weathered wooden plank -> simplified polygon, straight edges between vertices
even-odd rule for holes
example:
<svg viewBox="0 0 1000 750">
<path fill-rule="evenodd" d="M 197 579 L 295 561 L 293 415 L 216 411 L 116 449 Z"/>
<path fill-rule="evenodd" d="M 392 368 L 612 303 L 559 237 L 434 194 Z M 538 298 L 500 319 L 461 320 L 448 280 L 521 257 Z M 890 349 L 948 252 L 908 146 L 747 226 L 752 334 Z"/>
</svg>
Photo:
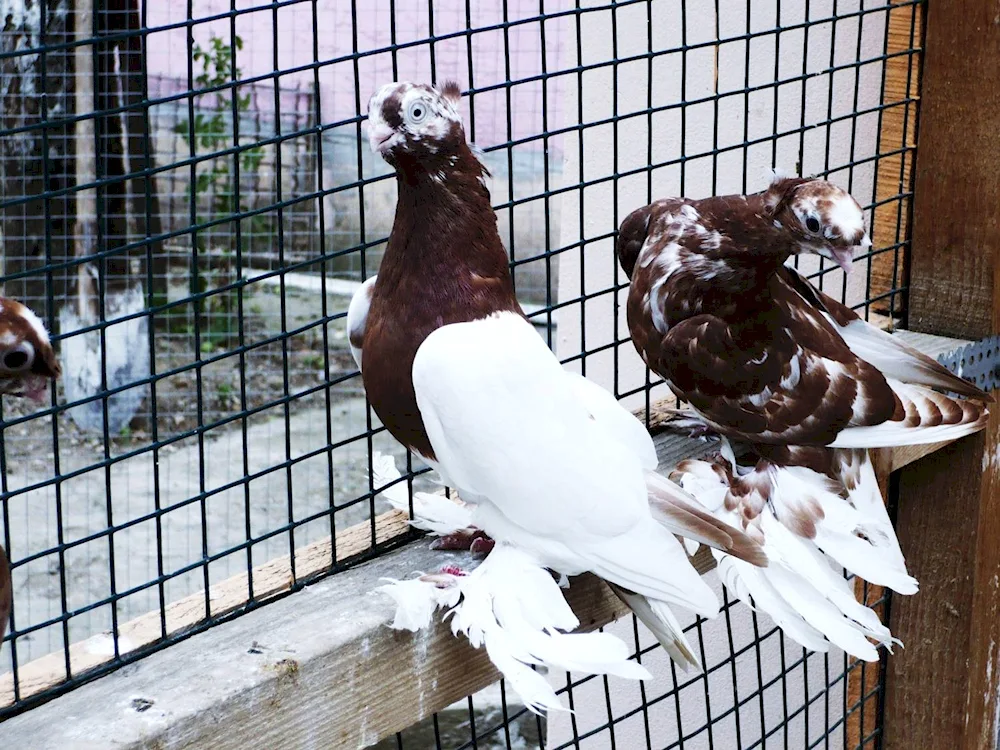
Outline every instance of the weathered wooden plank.
<svg viewBox="0 0 1000 750">
<path fill-rule="evenodd" d="M 64 655 L 60 650 L 21 666 L 18 671 L 20 695 L 22 699 L 57 685 L 66 679 Z M 253 592 L 255 600 L 263 602 L 289 591 L 293 584 L 290 556 L 285 555 L 253 568 Z M 164 636 L 160 614 L 158 610 L 124 623 L 119 630 L 119 652 L 124 655 L 154 643 Z M 247 604 L 250 590 L 248 573 L 242 573 L 211 587 L 208 599 L 212 617 L 220 617 Z M 170 603 L 165 612 L 167 636 L 187 630 L 206 619 L 206 599 L 204 590 Z M 111 634 L 103 633 L 70 645 L 70 661 L 74 676 L 112 660 Z M 333 558 L 331 542 L 325 539 L 296 550 L 295 571 L 300 578 L 308 578 L 331 569 Z M 346 560 L 371 549 L 371 523 L 365 521 L 336 534 L 337 559 Z M 391 511 L 376 517 L 376 543 L 382 544 L 408 531 L 408 516 L 400 511 Z M 0 707 L 11 706 L 14 701 L 13 673 L 0 674 Z"/>
<path fill-rule="evenodd" d="M 870 737 L 877 728 L 879 707 L 882 697 L 877 691 L 881 670 L 881 663 L 868 663 L 858 660 L 852 660 L 853 670 L 849 673 L 847 684 L 848 698 L 847 703 L 848 709 L 859 707 L 847 717 L 845 724 L 848 748 L 863 748 L 865 738 Z M 886 622 L 886 607 L 881 601 L 887 591 L 883 587 L 867 584 L 863 579 L 854 578 L 854 591 L 857 599 L 873 609 L 882 622 Z M 878 449 L 870 452 L 883 499 L 888 500 L 888 488 L 890 475 L 892 471 L 893 451 L 889 449 Z"/>
<path fill-rule="evenodd" d="M 362 747 L 415 722 L 466 694 L 469 686 L 490 684 L 498 678 L 486 655 L 451 635 L 445 624 L 418 635 L 389 629 L 393 607 L 388 597 L 371 594 L 381 578 L 409 571 L 433 569 L 446 561 L 469 565 L 468 556 L 432 551 L 423 543 L 385 556 L 180 643 L 137 664 L 4 723 L 5 746 L 38 748 L 204 748 L 240 750 L 249 746 L 265 748 Z M 585 622 L 606 621 L 617 605 L 604 585 L 592 577 L 575 581 L 569 593 Z"/>
<path fill-rule="evenodd" d="M 397 577 L 451 563 L 471 569 L 477 564 L 469 555 L 431 551 L 426 543 L 416 543 L 313 585 L 304 591 L 216 627 L 4 723 L 4 737 L 11 747 L 52 748 L 173 748 L 210 747 L 214 750 L 243 750 L 252 736 L 254 746 L 278 750 L 309 747 L 364 747 L 405 728 L 496 681 L 499 677 L 483 650 L 475 650 L 439 622 L 433 629 L 416 635 L 387 628 L 394 612 L 389 598 L 372 593 L 382 577 Z M 585 632 L 603 626 L 628 612 L 598 578 L 587 575 L 574 578 L 566 594 Z M 702 573 L 711 567 L 712 556 L 699 553 L 693 562 Z"/>
<path fill-rule="evenodd" d="M 997 482 L 996 446 L 1000 440 L 1000 421 L 994 411 L 988 433 L 963 440 L 911 465 L 900 477 L 897 531 L 912 573 L 922 583 L 918 596 L 893 598 L 890 627 L 907 646 L 888 661 L 884 747 L 894 750 L 919 747 L 994 748 L 996 692 L 995 676 L 1000 612 L 997 605 L 996 575 L 1000 575 L 997 539 L 1000 532 L 1000 486 Z M 988 460 L 984 460 L 983 445 L 990 446 Z M 993 738 L 984 743 L 983 735 Z"/>
</svg>

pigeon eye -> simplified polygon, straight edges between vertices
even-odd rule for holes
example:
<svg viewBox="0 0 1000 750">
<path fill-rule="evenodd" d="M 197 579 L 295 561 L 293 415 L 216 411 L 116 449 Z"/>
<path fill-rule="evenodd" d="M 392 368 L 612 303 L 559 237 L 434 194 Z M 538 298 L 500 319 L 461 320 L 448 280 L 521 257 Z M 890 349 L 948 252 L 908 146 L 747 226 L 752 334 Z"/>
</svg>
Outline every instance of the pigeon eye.
<svg viewBox="0 0 1000 750">
<path fill-rule="evenodd" d="M 810 232 L 815 233 L 819 232 L 820 228 L 820 223 L 818 219 L 814 216 L 810 216 L 805 220 L 806 227 Z"/>
<path fill-rule="evenodd" d="M 30 360 L 29 354 L 22 349 L 13 349 L 3 354 L 2 359 L 3 366 L 8 370 L 16 371 L 21 369 L 28 365 Z"/>
<path fill-rule="evenodd" d="M 427 106 L 422 101 L 417 101 L 408 106 L 407 118 L 414 124 L 418 124 L 427 118 L 428 110 Z"/>
</svg>

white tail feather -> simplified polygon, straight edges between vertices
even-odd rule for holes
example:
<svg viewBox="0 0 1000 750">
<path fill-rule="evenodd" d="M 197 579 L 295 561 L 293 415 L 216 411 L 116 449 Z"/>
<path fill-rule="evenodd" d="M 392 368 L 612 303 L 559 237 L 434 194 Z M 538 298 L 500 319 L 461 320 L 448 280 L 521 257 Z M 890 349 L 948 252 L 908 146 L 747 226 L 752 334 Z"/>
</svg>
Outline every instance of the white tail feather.
<svg viewBox="0 0 1000 750">
<path fill-rule="evenodd" d="M 717 555 L 719 575 L 727 589 L 738 599 L 753 608 L 765 613 L 790 637 L 802 646 L 811 650 L 826 653 L 829 649 L 829 643 L 821 632 L 812 627 L 794 608 L 785 601 L 770 582 L 765 572 L 733 557 L 719 553 L 712 553 Z"/>
<path fill-rule="evenodd" d="M 865 630 L 866 634 L 886 644 L 890 639 L 889 632 L 873 611 L 856 600 L 847 581 L 833 570 L 827 560 L 814 543 L 796 536 L 786 529 L 771 516 L 767 516 L 762 523 L 762 527 L 771 547 L 780 558 L 782 565 L 789 570 L 793 570 L 836 606 L 843 615 L 857 623 Z"/>
<path fill-rule="evenodd" d="M 901 594 L 916 593 L 917 583 L 907 572 L 895 533 L 883 512 L 883 517 L 873 516 L 870 506 L 862 508 L 854 507 L 843 498 L 825 489 L 828 478 L 804 467 L 771 467 L 769 474 L 772 478 L 772 503 L 780 520 L 785 505 L 807 494 L 817 501 L 823 512 L 823 518 L 816 526 L 815 544 L 843 567 L 873 583 L 889 587 Z M 858 533 L 864 534 L 868 540 L 859 537 Z"/>
<path fill-rule="evenodd" d="M 718 615 L 719 607 L 717 597 L 690 563 L 684 549 L 675 536 L 651 518 L 627 533 L 590 545 L 586 552 L 592 571 L 608 581 L 647 597 L 682 606 L 707 618 Z"/>
</svg>

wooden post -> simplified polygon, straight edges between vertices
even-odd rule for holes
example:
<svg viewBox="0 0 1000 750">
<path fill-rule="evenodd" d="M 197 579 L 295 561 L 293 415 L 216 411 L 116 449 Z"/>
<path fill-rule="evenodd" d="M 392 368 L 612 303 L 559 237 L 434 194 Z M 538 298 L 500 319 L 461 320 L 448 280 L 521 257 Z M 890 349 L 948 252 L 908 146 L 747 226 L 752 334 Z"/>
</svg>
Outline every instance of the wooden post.
<svg viewBox="0 0 1000 750">
<path fill-rule="evenodd" d="M 897 531 L 911 571 L 921 582 L 921 591 L 914 597 L 893 597 L 890 626 L 906 647 L 888 660 L 884 747 L 893 750 L 916 748 L 997 748 L 997 688 L 1000 677 L 1000 439 L 1000 406 L 994 406 L 988 429 L 917 462 L 901 473 Z M 1000 331 L 1000 142 L 1000 88 L 983 83 L 1000 81 L 1000 8 L 994 0 L 955 0 L 928 3 L 919 137 L 915 176 L 909 319 L 912 329 L 976 339 Z"/>
</svg>

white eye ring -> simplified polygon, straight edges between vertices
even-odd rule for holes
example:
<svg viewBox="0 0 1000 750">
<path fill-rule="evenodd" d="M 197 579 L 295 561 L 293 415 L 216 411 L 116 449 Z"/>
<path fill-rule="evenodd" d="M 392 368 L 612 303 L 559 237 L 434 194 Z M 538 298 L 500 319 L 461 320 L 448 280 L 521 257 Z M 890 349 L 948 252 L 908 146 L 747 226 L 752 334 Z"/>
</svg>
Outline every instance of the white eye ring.
<svg viewBox="0 0 1000 750">
<path fill-rule="evenodd" d="M 0 356 L 0 368 L 5 369 L 11 372 L 19 372 L 28 368 L 33 364 L 34 358 L 34 348 L 29 342 L 25 341 L 5 351 Z M 13 357 L 13 364 L 9 364 L 8 360 Z"/>
<path fill-rule="evenodd" d="M 429 111 L 428 104 L 421 99 L 412 102 L 408 105 L 406 115 L 408 120 L 413 124 L 418 124 L 422 122 L 427 118 Z"/>
<path fill-rule="evenodd" d="M 817 216 L 810 214 L 806 216 L 804 223 L 807 230 L 814 234 L 819 234 L 823 227 Z"/>
</svg>

